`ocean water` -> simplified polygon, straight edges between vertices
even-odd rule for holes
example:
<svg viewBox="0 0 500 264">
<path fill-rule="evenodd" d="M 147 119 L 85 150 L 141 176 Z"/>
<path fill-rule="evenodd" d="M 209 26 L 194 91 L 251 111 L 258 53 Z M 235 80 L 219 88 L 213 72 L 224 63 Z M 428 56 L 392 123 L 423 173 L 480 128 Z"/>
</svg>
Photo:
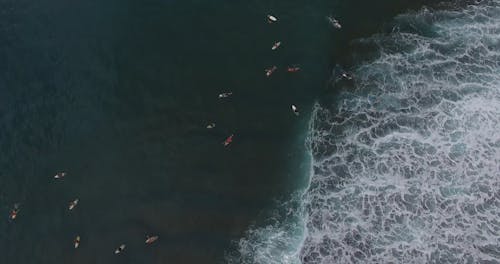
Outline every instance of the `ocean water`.
<svg viewBox="0 0 500 264">
<path fill-rule="evenodd" d="M 142 1 L 48 1 L 0 0 L 0 216 L 0 263 L 220 263 L 232 241 L 241 237 L 251 224 L 266 218 L 266 210 L 273 207 L 274 201 L 298 188 L 305 182 L 304 136 L 297 133 L 308 124 L 308 110 L 318 89 L 322 88 L 329 74 L 328 59 L 322 52 L 328 49 L 329 29 L 322 15 L 314 19 L 314 12 L 302 17 L 303 8 L 312 8 L 305 0 L 272 4 L 258 1 L 180 1 L 164 0 Z M 290 64 L 300 64 L 304 71 L 294 76 L 282 70 Z M 284 22 L 269 26 L 265 16 L 272 11 Z M 7 218 L 15 203 L 20 203 L 20 213 L 14 222 Z M 147 248 L 144 243 L 147 234 L 158 234 L 160 239 Z M 280 68 L 271 78 L 265 78 L 264 69 L 275 64 Z M 220 143 L 233 132 L 236 138 L 230 148 L 224 148 Z M 290 110 L 290 103 L 297 104 L 304 114 L 297 118 Z M 69 173 L 65 179 L 57 181 L 52 177 L 58 170 Z M 116 256 L 112 252 L 122 243 L 128 245 L 122 255 Z M 233 97 L 220 101 L 217 94 L 232 90 Z M 271 51 L 272 44 L 279 39 L 284 44 L 278 52 Z M 68 212 L 68 203 L 76 198 L 80 201 L 75 210 Z M 73 240 L 78 235 L 82 238 L 79 250 L 73 250 Z M 216 122 L 216 129 L 207 130 L 206 125 Z M 308 31 L 316 27 L 318 34 L 311 36 Z"/>
<path fill-rule="evenodd" d="M 355 40 L 352 44 L 354 82 L 337 81 L 332 77 L 332 88 L 340 92 L 327 98 L 320 98 L 314 106 L 309 128 L 308 144 L 311 156 L 310 181 L 307 187 L 279 206 L 284 212 L 278 213 L 268 226 L 252 228 L 236 245 L 240 253 L 227 257 L 230 263 L 500 263 L 499 217 L 500 207 L 500 59 L 500 1 L 478 1 L 473 3 L 461 2 L 450 3 L 435 9 L 423 8 L 397 15 L 385 31 Z"/>
<path fill-rule="evenodd" d="M 498 1 L 462 2 L 441 5 L 438 1 L 360 0 L 221 1 L 169 0 L 53 1 L 0 0 L 0 214 L 0 263 L 367 263 L 446 263 L 498 263 L 498 241 L 498 171 L 498 13 Z M 340 67 L 353 71 L 355 82 L 335 82 Z M 340 20 L 344 29 L 334 31 L 325 18 L 331 14 Z M 161 238 L 150 247 L 143 244 L 147 234 L 157 234 Z M 20 214 L 14 222 L 8 219 L 9 211 L 19 202 Z M 234 132 L 236 138 L 230 148 L 222 148 L 221 141 Z M 282 69 L 297 63 L 303 71 L 293 76 Z M 279 70 L 270 78 L 265 78 L 264 69 L 276 64 Z M 59 182 L 52 178 L 57 171 L 66 171 L 69 175 Z M 77 198 L 81 199 L 75 211 L 68 212 L 68 203 Z M 281 20 L 269 25 L 265 16 L 271 12 Z M 217 94 L 232 90 L 233 97 L 219 101 Z M 122 255 L 114 255 L 113 250 L 124 242 L 127 246 Z M 290 110 L 290 104 L 297 104 L 301 113 L 297 118 Z M 82 238 L 79 250 L 72 249 L 76 234 Z M 276 40 L 283 44 L 275 53 L 270 48 Z M 211 122 L 217 123 L 214 130 L 204 128 Z"/>
<path fill-rule="evenodd" d="M 312 65 L 310 72 L 291 77 L 279 71 L 272 79 L 265 78 L 264 69 L 274 63 L 284 68 L 289 63 L 311 64 L 312 57 L 306 53 L 324 42 L 313 38 L 301 42 L 302 47 L 289 45 L 283 36 L 283 51 L 289 54 L 270 52 L 279 26 L 272 29 L 266 22 L 268 7 L 242 1 L 22 1 L 0 0 L 0 125 L 0 263 L 215 263 L 223 260 L 224 252 L 275 199 L 298 186 L 304 175 L 301 171 L 304 149 L 292 131 L 307 124 L 307 117 L 296 118 L 290 110 L 291 102 L 301 106 L 314 98 L 303 84 L 322 79 Z M 159 234 L 159 240 L 148 248 L 143 244 L 147 234 Z M 8 221 L 9 212 L 17 202 L 21 206 L 16 221 Z M 233 132 L 236 137 L 231 147 L 225 149 L 220 143 Z M 57 171 L 66 171 L 69 175 L 59 182 L 52 178 Z M 68 203 L 77 198 L 81 201 L 73 212 L 68 211 Z M 234 95 L 226 100 L 218 100 L 218 94 L 230 90 Z M 123 254 L 116 256 L 112 252 L 124 242 L 127 246 Z M 82 236 L 79 250 L 73 250 L 73 238 Z M 301 39 L 303 33 L 290 32 L 288 39 Z M 216 122 L 216 129 L 206 130 L 209 122 Z"/>
</svg>

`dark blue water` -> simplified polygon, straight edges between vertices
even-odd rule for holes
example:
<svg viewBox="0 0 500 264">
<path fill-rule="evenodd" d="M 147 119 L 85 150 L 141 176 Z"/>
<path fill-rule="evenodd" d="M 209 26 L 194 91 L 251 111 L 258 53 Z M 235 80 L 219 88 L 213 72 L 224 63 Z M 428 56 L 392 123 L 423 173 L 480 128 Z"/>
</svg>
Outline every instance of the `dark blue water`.
<svg viewBox="0 0 500 264">
<path fill-rule="evenodd" d="M 283 199 L 305 183 L 307 166 L 303 142 L 311 105 L 315 99 L 333 91 L 327 89 L 332 67 L 338 63 L 349 66 L 353 59 L 348 56 L 352 39 L 378 32 L 397 12 L 420 5 L 421 1 L 385 1 L 375 4 L 370 1 L 187 1 L 25 1 L 0 0 L 0 206 L 3 217 L 0 221 L 0 263 L 213 263 L 221 260 L 233 241 L 241 237 L 250 224 L 260 222 L 277 199 Z M 341 32 L 334 32 L 324 18 L 331 13 L 340 19 L 344 26 Z M 8 213 L 15 203 L 21 203 L 18 219 L 9 222 Z M 161 237 L 156 244 L 146 247 L 144 242 L 146 234 L 157 234 Z M 291 64 L 299 64 L 303 71 L 294 75 L 283 70 Z M 276 64 L 279 70 L 269 78 L 264 77 L 264 69 Z M 235 134 L 234 142 L 228 149 L 220 144 L 229 134 Z M 267 13 L 274 13 L 281 21 L 271 25 L 266 22 Z M 68 176 L 59 182 L 52 178 L 57 171 L 68 171 Z M 67 211 L 68 202 L 80 198 L 79 206 L 72 212 Z M 112 253 L 122 243 L 128 244 L 125 252 L 118 257 Z M 218 100 L 217 94 L 232 90 L 233 96 L 227 100 Z M 77 234 L 82 238 L 81 247 L 74 251 L 72 241 Z M 289 110 L 293 102 L 302 112 L 298 118 Z M 270 51 L 275 40 L 283 43 L 278 51 Z M 216 122 L 216 128 L 210 131 L 205 128 L 209 122 Z"/>
</svg>

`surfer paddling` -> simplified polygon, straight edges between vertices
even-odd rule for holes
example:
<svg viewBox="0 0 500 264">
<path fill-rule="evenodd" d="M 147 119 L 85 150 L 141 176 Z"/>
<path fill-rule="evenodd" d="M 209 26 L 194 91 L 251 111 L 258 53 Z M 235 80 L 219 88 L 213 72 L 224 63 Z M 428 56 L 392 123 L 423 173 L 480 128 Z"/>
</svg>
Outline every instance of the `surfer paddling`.
<svg viewBox="0 0 500 264">
<path fill-rule="evenodd" d="M 119 254 L 123 252 L 126 246 L 127 245 L 123 244 L 119 246 L 114 252 L 115 254 Z"/>
<path fill-rule="evenodd" d="M 275 72 L 277 68 L 276 66 L 272 66 L 272 67 L 265 70 L 266 74 L 266 77 L 268 77 L 273 74 L 274 70 Z"/>
<path fill-rule="evenodd" d="M 69 206 L 69 210 L 73 210 L 77 205 L 79 201 L 78 197 L 77 199 L 73 200 L 75 201 L 70 202 Z"/>
<path fill-rule="evenodd" d="M 60 179 L 66 176 L 66 172 L 59 172 L 53 177 L 56 179 Z"/>
<path fill-rule="evenodd" d="M 278 21 L 278 20 L 275 16 L 271 15 L 267 15 L 268 20 L 268 24 L 269 22 L 270 24 Z"/>
<path fill-rule="evenodd" d="M 348 80 L 352 80 L 352 75 L 350 75 L 350 74 L 346 72 L 342 72 L 341 77 L 342 78 Z"/>
<path fill-rule="evenodd" d="M 147 244 L 151 244 L 158 240 L 159 236 L 147 236 L 147 238 L 145 242 Z"/>
<path fill-rule="evenodd" d="M 75 240 L 74 241 L 74 247 L 75 249 L 79 247 L 80 243 L 80 236 L 76 236 Z"/>
<path fill-rule="evenodd" d="M 227 138 L 226 139 L 223 143 L 224 147 L 226 147 L 230 145 L 232 143 L 234 135 L 232 134 Z"/>
<path fill-rule="evenodd" d="M 299 114 L 298 108 L 293 104 L 292 103 L 291 108 L 292 110 L 295 115 L 298 116 Z"/>
<path fill-rule="evenodd" d="M 276 50 L 279 46 L 280 48 L 281 42 L 277 41 L 279 42 L 274 43 L 273 47 L 272 45 L 272 50 Z"/>
<path fill-rule="evenodd" d="M 300 67 L 294 66 L 293 67 L 289 67 L 287 68 L 287 72 L 292 73 L 299 72 L 301 70 Z"/>
<path fill-rule="evenodd" d="M 332 16 L 328 16 L 327 19 L 332 26 L 337 29 L 341 29 L 342 27 L 338 20 L 336 19 Z"/>
<path fill-rule="evenodd" d="M 11 211 L 9 215 L 9 217 L 11 220 L 15 220 L 16 219 L 18 214 L 20 210 L 19 208 L 19 204 L 14 204 L 14 208 Z"/>
<path fill-rule="evenodd" d="M 225 92 L 220 94 L 219 93 L 219 97 L 220 99 L 227 98 L 232 95 L 232 92 Z"/>
</svg>

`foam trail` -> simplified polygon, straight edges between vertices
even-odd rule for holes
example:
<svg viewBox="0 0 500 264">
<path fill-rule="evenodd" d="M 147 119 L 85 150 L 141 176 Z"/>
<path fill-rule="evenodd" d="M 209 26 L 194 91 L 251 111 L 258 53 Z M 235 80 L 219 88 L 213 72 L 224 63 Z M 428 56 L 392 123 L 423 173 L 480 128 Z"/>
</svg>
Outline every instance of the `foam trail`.
<svg viewBox="0 0 500 264">
<path fill-rule="evenodd" d="M 388 35 L 379 35 L 361 41 L 372 42 L 379 46 L 380 57 L 356 68 L 356 90 L 343 91 L 337 103 L 332 106 L 316 105 L 311 122 L 309 142 L 313 161 L 310 184 L 304 193 L 296 195 L 289 204 L 283 205 L 292 209 L 293 217 L 280 218 L 267 227 L 251 229 L 246 237 L 239 242 L 239 256 L 228 261 L 234 263 L 500 263 L 500 143 L 500 0 L 481 2 L 458 11 L 423 11 L 399 16 L 396 21 L 403 28 L 412 28 L 411 32 L 394 32 Z"/>
</svg>

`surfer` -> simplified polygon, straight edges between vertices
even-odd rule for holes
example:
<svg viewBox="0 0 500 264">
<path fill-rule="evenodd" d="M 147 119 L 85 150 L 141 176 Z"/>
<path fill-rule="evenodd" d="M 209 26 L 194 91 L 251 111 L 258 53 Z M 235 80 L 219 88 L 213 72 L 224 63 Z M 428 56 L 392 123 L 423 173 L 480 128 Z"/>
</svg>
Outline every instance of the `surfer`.
<svg viewBox="0 0 500 264">
<path fill-rule="evenodd" d="M 19 205 L 20 204 L 14 204 L 14 208 L 11 211 L 9 217 L 11 220 L 15 220 L 17 217 L 19 210 L 20 212 Z"/>
<path fill-rule="evenodd" d="M 126 245 L 124 244 L 120 245 L 114 252 L 115 254 L 119 254 L 119 253 L 123 252 L 124 248 L 125 250 Z"/>
<path fill-rule="evenodd" d="M 59 179 L 65 177 L 66 176 L 66 172 L 58 172 L 54 177 L 55 179 Z"/>
<path fill-rule="evenodd" d="M 79 201 L 78 197 L 77 199 L 73 200 L 75 201 L 70 202 L 69 206 L 69 210 L 73 210 L 75 208 Z"/>
<path fill-rule="evenodd" d="M 114 252 L 115 254 L 119 254 L 119 253 L 123 252 L 124 248 L 125 250 L 126 245 L 124 244 L 120 245 Z"/>
<path fill-rule="evenodd" d="M 157 239 L 158 241 L 159 236 L 147 236 L 147 238 L 145 242 L 147 244 L 151 244 L 155 242 Z"/>
<path fill-rule="evenodd" d="M 298 108 L 293 104 L 292 103 L 291 108 L 294 113 L 294 114 L 298 116 L 299 114 Z"/>
<path fill-rule="evenodd" d="M 215 123 L 212 123 L 208 124 L 206 128 L 208 129 L 212 129 L 215 128 L 216 124 Z"/>
<path fill-rule="evenodd" d="M 300 67 L 294 66 L 293 67 L 289 67 L 287 68 L 287 72 L 294 73 L 300 71 Z"/>
<path fill-rule="evenodd" d="M 348 80 L 352 80 L 352 75 L 350 75 L 350 74 L 346 72 L 342 72 L 341 77 L 342 78 Z"/>
<path fill-rule="evenodd" d="M 232 92 L 226 92 L 219 94 L 219 98 L 221 99 L 223 98 L 227 98 L 232 95 Z"/>
<path fill-rule="evenodd" d="M 271 15 L 267 15 L 268 21 L 270 24 L 277 21 L 278 20 L 275 16 Z"/>
<path fill-rule="evenodd" d="M 80 241 L 80 236 L 76 236 L 75 240 L 74 241 L 74 247 L 75 249 L 79 247 Z"/>
<path fill-rule="evenodd" d="M 266 74 L 267 78 L 268 77 L 275 71 L 276 71 L 277 67 L 276 66 L 272 66 L 272 67 L 265 70 Z"/>
<path fill-rule="evenodd" d="M 273 47 L 272 45 L 272 50 L 276 50 L 279 46 L 280 48 L 281 42 L 277 41 L 279 42 L 274 43 Z"/>
<path fill-rule="evenodd" d="M 232 142 L 233 141 L 233 137 L 234 135 L 232 134 L 227 138 L 226 139 L 223 143 L 224 147 L 225 147 L 229 146 Z"/>
<path fill-rule="evenodd" d="M 337 29 L 341 29 L 342 26 L 341 25 L 337 19 L 336 19 L 332 16 L 327 16 L 327 19 L 332 26 Z"/>
</svg>

